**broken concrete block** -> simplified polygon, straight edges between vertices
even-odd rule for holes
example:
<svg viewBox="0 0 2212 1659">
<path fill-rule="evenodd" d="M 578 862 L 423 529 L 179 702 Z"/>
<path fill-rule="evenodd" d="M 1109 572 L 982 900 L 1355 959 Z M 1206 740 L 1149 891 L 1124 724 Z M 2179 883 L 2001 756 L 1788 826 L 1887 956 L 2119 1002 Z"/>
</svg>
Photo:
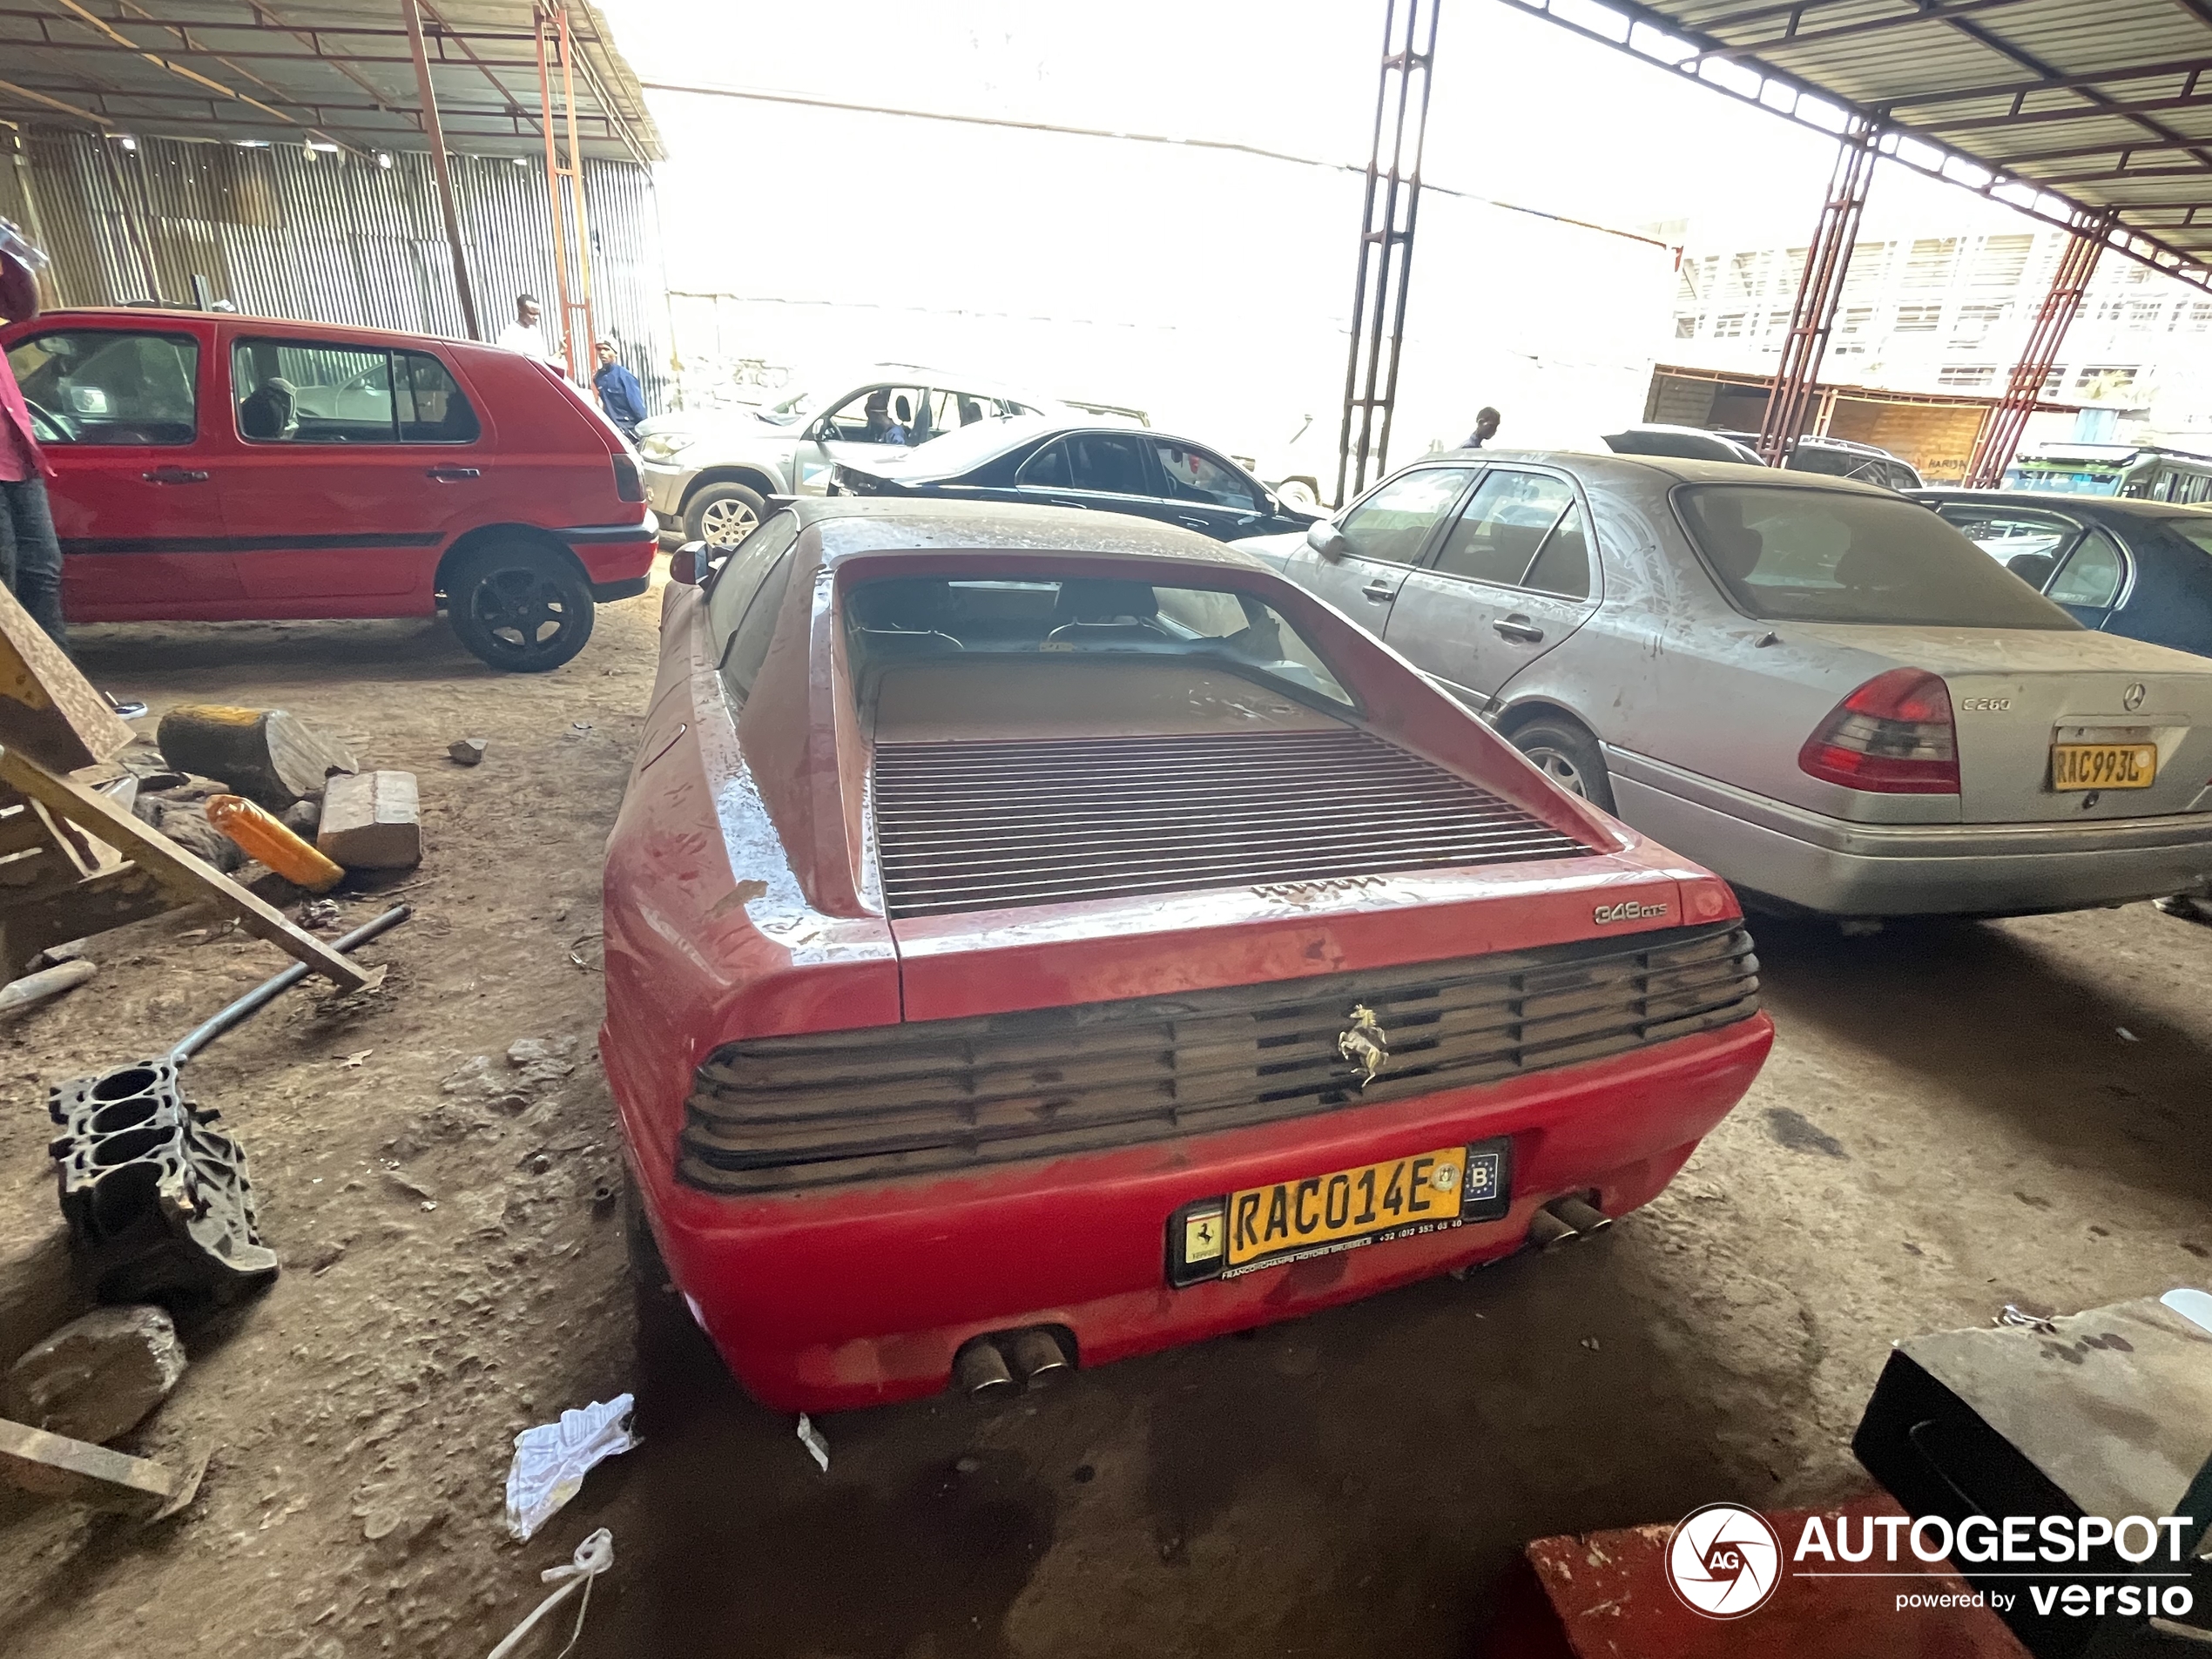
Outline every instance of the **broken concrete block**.
<svg viewBox="0 0 2212 1659">
<path fill-rule="evenodd" d="M 98 1308 L 65 1325 L 30 1349 L 8 1369 L 1 1392 L 7 1416 L 51 1433 L 98 1444 L 114 1440 L 138 1424 L 161 1403 L 184 1372 L 187 1360 L 168 1312 L 154 1305 L 135 1305 Z"/>
<path fill-rule="evenodd" d="M 396 770 L 333 776 L 326 790 L 315 845 L 327 856 L 348 869 L 403 868 L 418 865 L 421 857 L 419 800 L 415 774 Z"/>
<path fill-rule="evenodd" d="M 488 746 L 486 740 L 475 738 L 465 738 L 455 740 L 449 746 L 448 752 L 452 759 L 465 766 L 475 766 L 482 760 Z"/>
<path fill-rule="evenodd" d="M 357 763 L 345 743 L 287 711 L 216 705 L 181 705 L 164 715 L 157 732 L 161 752 L 173 768 L 226 780 L 232 790 L 274 812 L 323 788 L 326 776 L 334 772 L 352 772 Z"/>
</svg>

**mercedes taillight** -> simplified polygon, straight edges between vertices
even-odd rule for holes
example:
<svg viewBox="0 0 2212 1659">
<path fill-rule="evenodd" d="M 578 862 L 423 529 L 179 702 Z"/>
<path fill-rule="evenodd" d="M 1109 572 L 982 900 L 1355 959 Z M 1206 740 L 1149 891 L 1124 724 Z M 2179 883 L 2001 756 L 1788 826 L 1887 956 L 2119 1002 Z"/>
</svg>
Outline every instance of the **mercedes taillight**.
<svg viewBox="0 0 2212 1659">
<path fill-rule="evenodd" d="M 1811 775 L 1854 790 L 1895 793 L 1958 793 L 1960 788 L 1953 712 L 1946 684 L 1939 677 L 1922 670 L 1898 667 L 1874 678 L 1847 696 L 1804 744 L 1798 757 L 1801 768 Z"/>
</svg>

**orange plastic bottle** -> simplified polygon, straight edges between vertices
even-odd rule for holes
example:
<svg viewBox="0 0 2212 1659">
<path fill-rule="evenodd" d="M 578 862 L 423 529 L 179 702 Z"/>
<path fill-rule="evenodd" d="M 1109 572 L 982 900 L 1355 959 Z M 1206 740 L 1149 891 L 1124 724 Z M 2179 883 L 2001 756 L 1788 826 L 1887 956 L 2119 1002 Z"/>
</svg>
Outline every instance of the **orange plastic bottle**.
<svg viewBox="0 0 2212 1659">
<path fill-rule="evenodd" d="M 249 855 L 307 891 L 320 893 L 335 885 L 344 876 L 343 869 L 265 810 L 235 794 L 219 794 L 207 799 L 205 809 L 207 819 Z"/>
</svg>

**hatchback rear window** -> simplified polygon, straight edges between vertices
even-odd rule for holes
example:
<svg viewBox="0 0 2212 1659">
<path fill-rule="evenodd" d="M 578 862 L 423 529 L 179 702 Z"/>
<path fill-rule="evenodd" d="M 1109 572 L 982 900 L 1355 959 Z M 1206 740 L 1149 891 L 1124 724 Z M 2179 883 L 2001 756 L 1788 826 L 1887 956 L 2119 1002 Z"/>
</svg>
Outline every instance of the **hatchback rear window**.
<svg viewBox="0 0 2212 1659">
<path fill-rule="evenodd" d="M 1738 609 L 1764 620 L 2068 631 L 2081 625 L 1994 562 L 1939 515 L 1917 503 L 1840 491 L 1734 485 L 1688 487 L 1676 492 L 1678 507 L 1695 543 Z"/>
<path fill-rule="evenodd" d="M 1015 654 L 1032 660 L 1183 659 L 1229 670 L 1285 690 L 1303 699 L 1351 708 L 1354 702 L 1321 656 L 1290 621 L 1259 597 L 1228 590 L 1156 585 L 1137 580 L 1065 578 L 1041 571 L 1035 577 L 883 577 L 855 585 L 844 602 L 846 622 L 860 666 L 927 658 L 973 662 L 980 653 Z"/>
</svg>

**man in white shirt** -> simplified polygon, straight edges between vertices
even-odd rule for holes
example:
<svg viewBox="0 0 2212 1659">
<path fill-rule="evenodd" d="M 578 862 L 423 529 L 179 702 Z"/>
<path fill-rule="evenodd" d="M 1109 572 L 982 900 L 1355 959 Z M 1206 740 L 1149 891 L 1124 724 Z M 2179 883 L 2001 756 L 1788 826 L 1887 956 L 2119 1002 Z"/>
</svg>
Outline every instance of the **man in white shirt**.
<svg viewBox="0 0 2212 1659">
<path fill-rule="evenodd" d="M 557 361 L 548 350 L 539 326 L 540 303 L 535 296 L 524 293 L 516 297 L 516 319 L 502 330 L 496 342 L 498 347 L 543 361 L 557 364 Z"/>
</svg>

